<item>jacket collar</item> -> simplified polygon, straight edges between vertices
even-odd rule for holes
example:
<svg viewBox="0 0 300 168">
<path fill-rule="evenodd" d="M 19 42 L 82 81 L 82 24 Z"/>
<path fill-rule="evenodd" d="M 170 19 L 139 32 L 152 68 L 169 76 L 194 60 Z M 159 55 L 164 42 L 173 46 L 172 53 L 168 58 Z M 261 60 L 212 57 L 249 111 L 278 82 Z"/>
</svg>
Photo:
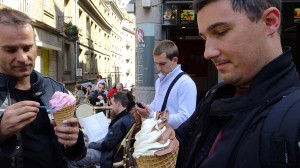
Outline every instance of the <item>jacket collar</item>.
<svg viewBox="0 0 300 168">
<path fill-rule="evenodd" d="M 40 73 L 34 70 L 31 74 L 30 77 L 31 87 L 33 91 L 33 96 L 36 97 L 44 94 L 45 90 L 43 85 L 42 84 L 42 79 L 44 76 Z M 0 73 L 0 80 L 4 82 L 0 82 L 0 90 L 7 90 L 9 88 L 14 88 L 16 84 L 17 79 L 8 75 L 4 74 L 5 73 Z"/>
<path fill-rule="evenodd" d="M 291 49 L 292 48 L 286 47 L 283 54 L 276 58 L 264 67 L 255 77 L 251 83 L 251 86 L 246 94 L 237 97 L 233 97 L 235 90 L 235 86 L 229 85 L 228 84 L 221 87 L 215 93 L 217 98 L 212 104 L 210 114 L 213 115 L 219 115 L 230 114 L 244 111 L 250 109 L 252 109 L 273 99 L 279 97 L 281 97 L 287 94 L 285 91 L 292 87 L 296 87 L 299 83 L 299 76 L 296 70 L 296 68 L 292 60 Z"/>
<path fill-rule="evenodd" d="M 126 109 L 124 110 L 117 115 L 111 122 L 109 126 L 109 128 L 120 119 L 124 116 L 129 114 L 129 113 Z"/>
</svg>

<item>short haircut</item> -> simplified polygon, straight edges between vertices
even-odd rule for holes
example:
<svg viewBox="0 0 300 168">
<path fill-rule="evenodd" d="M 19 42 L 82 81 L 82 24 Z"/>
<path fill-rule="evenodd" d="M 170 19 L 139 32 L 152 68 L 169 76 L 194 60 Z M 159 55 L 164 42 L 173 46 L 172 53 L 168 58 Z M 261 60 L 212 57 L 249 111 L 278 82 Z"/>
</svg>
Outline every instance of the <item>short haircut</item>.
<svg viewBox="0 0 300 168">
<path fill-rule="evenodd" d="M 126 108 L 129 102 L 128 98 L 126 93 L 122 92 L 116 92 L 113 96 L 113 101 L 118 102 L 120 102 L 122 106 Z"/>
<path fill-rule="evenodd" d="M 176 45 L 173 41 L 169 40 L 162 40 L 164 41 L 160 41 L 155 47 L 153 51 L 153 55 L 156 56 L 160 55 L 164 53 L 166 53 L 167 59 L 168 57 L 171 61 L 173 58 L 174 57 L 179 57 L 179 54 L 178 49 Z"/>
<path fill-rule="evenodd" d="M 103 83 L 99 83 L 98 86 L 99 88 L 99 84 L 100 85 L 104 86 L 104 90 L 105 88 L 105 84 Z"/>
<path fill-rule="evenodd" d="M 82 90 L 82 85 L 80 84 L 76 84 L 75 86 L 77 90 Z"/>
<path fill-rule="evenodd" d="M 103 79 L 101 75 L 97 75 L 96 78 L 99 79 Z"/>
<path fill-rule="evenodd" d="M 33 28 L 34 28 L 32 19 L 28 16 L 22 12 L 19 11 L 14 9 L 6 8 L 2 8 L 4 9 L 0 9 L 0 24 L 11 25 L 19 26 L 23 26 L 27 24 L 31 25 L 32 27 Z"/>
<path fill-rule="evenodd" d="M 231 4 L 233 11 L 238 12 L 245 12 L 245 13 L 249 19 L 253 22 L 257 22 L 261 17 L 263 13 L 264 10 L 270 7 L 275 7 L 279 10 L 281 11 L 281 0 L 227 0 L 231 2 Z M 194 0 L 193 4 L 194 10 L 196 14 L 204 7 L 208 4 L 219 1 L 220 0 Z"/>
</svg>

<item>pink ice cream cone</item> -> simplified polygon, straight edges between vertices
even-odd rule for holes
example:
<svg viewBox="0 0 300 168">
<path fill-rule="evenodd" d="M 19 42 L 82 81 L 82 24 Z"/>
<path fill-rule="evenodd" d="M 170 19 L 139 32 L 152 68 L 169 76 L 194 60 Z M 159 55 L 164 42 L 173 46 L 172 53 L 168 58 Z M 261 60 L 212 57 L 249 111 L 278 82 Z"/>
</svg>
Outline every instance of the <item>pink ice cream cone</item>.
<svg viewBox="0 0 300 168">
<path fill-rule="evenodd" d="M 65 120 L 73 117 L 76 106 L 76 100 L 73 96 L 66 93 L 60 92 L 56 91 L 58 92 L 55 92 L 51 99 L 49 103 L 49 105 L 55 107 L 51 112 L 53 115 L 57 126 L 59 126 L 63 124 L 63 120 Z"/>
</svg>

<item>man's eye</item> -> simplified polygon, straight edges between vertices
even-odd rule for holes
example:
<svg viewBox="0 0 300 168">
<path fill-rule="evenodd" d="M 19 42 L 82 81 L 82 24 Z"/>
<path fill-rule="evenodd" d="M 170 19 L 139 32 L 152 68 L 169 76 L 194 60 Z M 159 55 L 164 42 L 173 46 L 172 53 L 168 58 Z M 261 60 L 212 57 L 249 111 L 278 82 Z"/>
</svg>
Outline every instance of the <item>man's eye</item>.
<svg viewBox="0 0 300 168">
<path fill-rule="evenodd" d="M 228 32 L 227 28 L 226 30 L 218 31 L 216 34 L 219 36 L 223 36 Z"/>
<path fill-rule="evenodd" d="M 5 51 L 9 53 L 14 53 L 18 50 L 15 48 L 6 48 Z"/>
<path fill-rule="evenodd" d="M 32 45 L 28 46 L 25 46 L 23 49 L 24 52 L 27 52 L 34 46 Z"/>
</svg>

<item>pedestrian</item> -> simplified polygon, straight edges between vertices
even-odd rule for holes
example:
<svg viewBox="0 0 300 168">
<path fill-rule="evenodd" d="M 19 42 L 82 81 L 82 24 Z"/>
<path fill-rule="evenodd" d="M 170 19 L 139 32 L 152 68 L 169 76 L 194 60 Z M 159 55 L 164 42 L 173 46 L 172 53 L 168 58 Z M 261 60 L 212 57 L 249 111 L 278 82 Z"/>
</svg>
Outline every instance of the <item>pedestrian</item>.
<svg viewBox="0 0 300 168">
<path fill-rule="evenodd" d="M 76 100 L 76 105 L 77 105 L 84 102 L 85 96 L 85 95 L 82 89 L 82 85 L 80 84 L 76 84 L 74 88 L 74 93 Z"/>
<path fill-rule="evenodd" d="M 300 167 L 300 150 L 299 146 L 300 134 L 300 115 L 289 116 L 288 114 L 298 114 L 300 107 L 299 76 L 292 60 L 291 47 L 281 47 L 280 33 L 281 17 L 281 0 L 249 0 L 245 1 L 237 0 L 194 0 L 194 10 L 197 15 L 197 20 L 200 37 L 205 40 L 205 46 L 204 57 L 214 63 L 223 81 L 210 89 L 201 101 L 193 115 L 176 130 L 176 137 L 180 143 L 180 149 L 176 167 L 181 168 L 242 168 L 283 167 L 296 168 Z M 272 138 L 279 129 L 274 132 L 266 130 L 269 126 L 287 127 L 291 123 L 297 123 L 287 131 L 282 132 L 281 136 Z M 278 114 L 289 117 L 282 123 Z M 274 117 L 274 121 L 270 123 L 268 117 Z M 267 146 L 269 150 L 265 150 Z"/>
<path fill-rule="evenodd" d="M 144 103 L 141 104 L 146 108 L 142 108 L 135 106 L 141 116 L 145 117 L 149 117 L 153 118 L 155 116 L 155 112 L 160 111 L 168 110 L 170 116 L 168 121 L 170 125 L 174 130 L 176 128 L 190 117 L 195 110 L 196 104 L 197 93 L 197 89 L 195 84 L 193 80 L 187 75 L 182 75 L 184 74 L 181 67 L 178 63 L 179 56 L 178 49 L 176 45 L 173 41 L 167 40 L 163 40 L 156 45 L 153 51 L 153 55 L 154 61 L 159 72 L 158 77 L 155 84 L 155 94 L 154 99 L 150 105 L 148 106 Z M 164 108 L 163 107 L 165 96 L 166 98 L 168 88 L 171 89 Z M 172 86 L 174 87 L 170 87 L 173 80 L 176 83 Z M 177 82 L 176 77 L 179 77 Z"/>
<path fill-rule="evenodd" d="M 133 124 L 135 123 L 133 116 L 131 116 L 129 112 L 126 108 L 129 101 L 128 101 L 126 93 L 120 92 L 114 94 L 112 100 L 113 111 L 116 113 L 116 117 L 113 119 L 109 125 L 108 132 L 103 139 L 96 142 L 89 142 L 88 144 L 87 155 L 82 159 L 76 162 L 70 162 L 70 168 L 75 168 L 83 166 L 92 166 L 97 163 L 100 163 L 101 167 L 104 168 L 108 167 L 110 168 L 113 166 L 113 162 L 117 162 L 123 159 L 123 152 L 122 152 L 117 155 L 116 154 L 122 140 L 128 132 Z"/>
<path fill-rule="evenodd" d="M 49 119 L 47 111 L 37 108 L 41 105 L 47 105 L 55 91 L 67 92 L 63 85 L 52 79 L 41 74 L 34 70 L 35 62 L 37 55 L 37 49 L 35 39 L 33 22 L 28 16 L 21 12 L 13 9 L 4 8 L 0 10 L 0 80 L 0 106 L 1 110 L 0 115 L 0 163 L 1 167 L 9 168 L 13 167 L 18 168 L 65 168 L 67 164 L 66 160 L 78 160 L 85 156 L 86 151 L 83 136 L 78 127 L 78 120 L 74 118 L 67 119 L 62 126 L 57 126 Z"/>
</svg>

